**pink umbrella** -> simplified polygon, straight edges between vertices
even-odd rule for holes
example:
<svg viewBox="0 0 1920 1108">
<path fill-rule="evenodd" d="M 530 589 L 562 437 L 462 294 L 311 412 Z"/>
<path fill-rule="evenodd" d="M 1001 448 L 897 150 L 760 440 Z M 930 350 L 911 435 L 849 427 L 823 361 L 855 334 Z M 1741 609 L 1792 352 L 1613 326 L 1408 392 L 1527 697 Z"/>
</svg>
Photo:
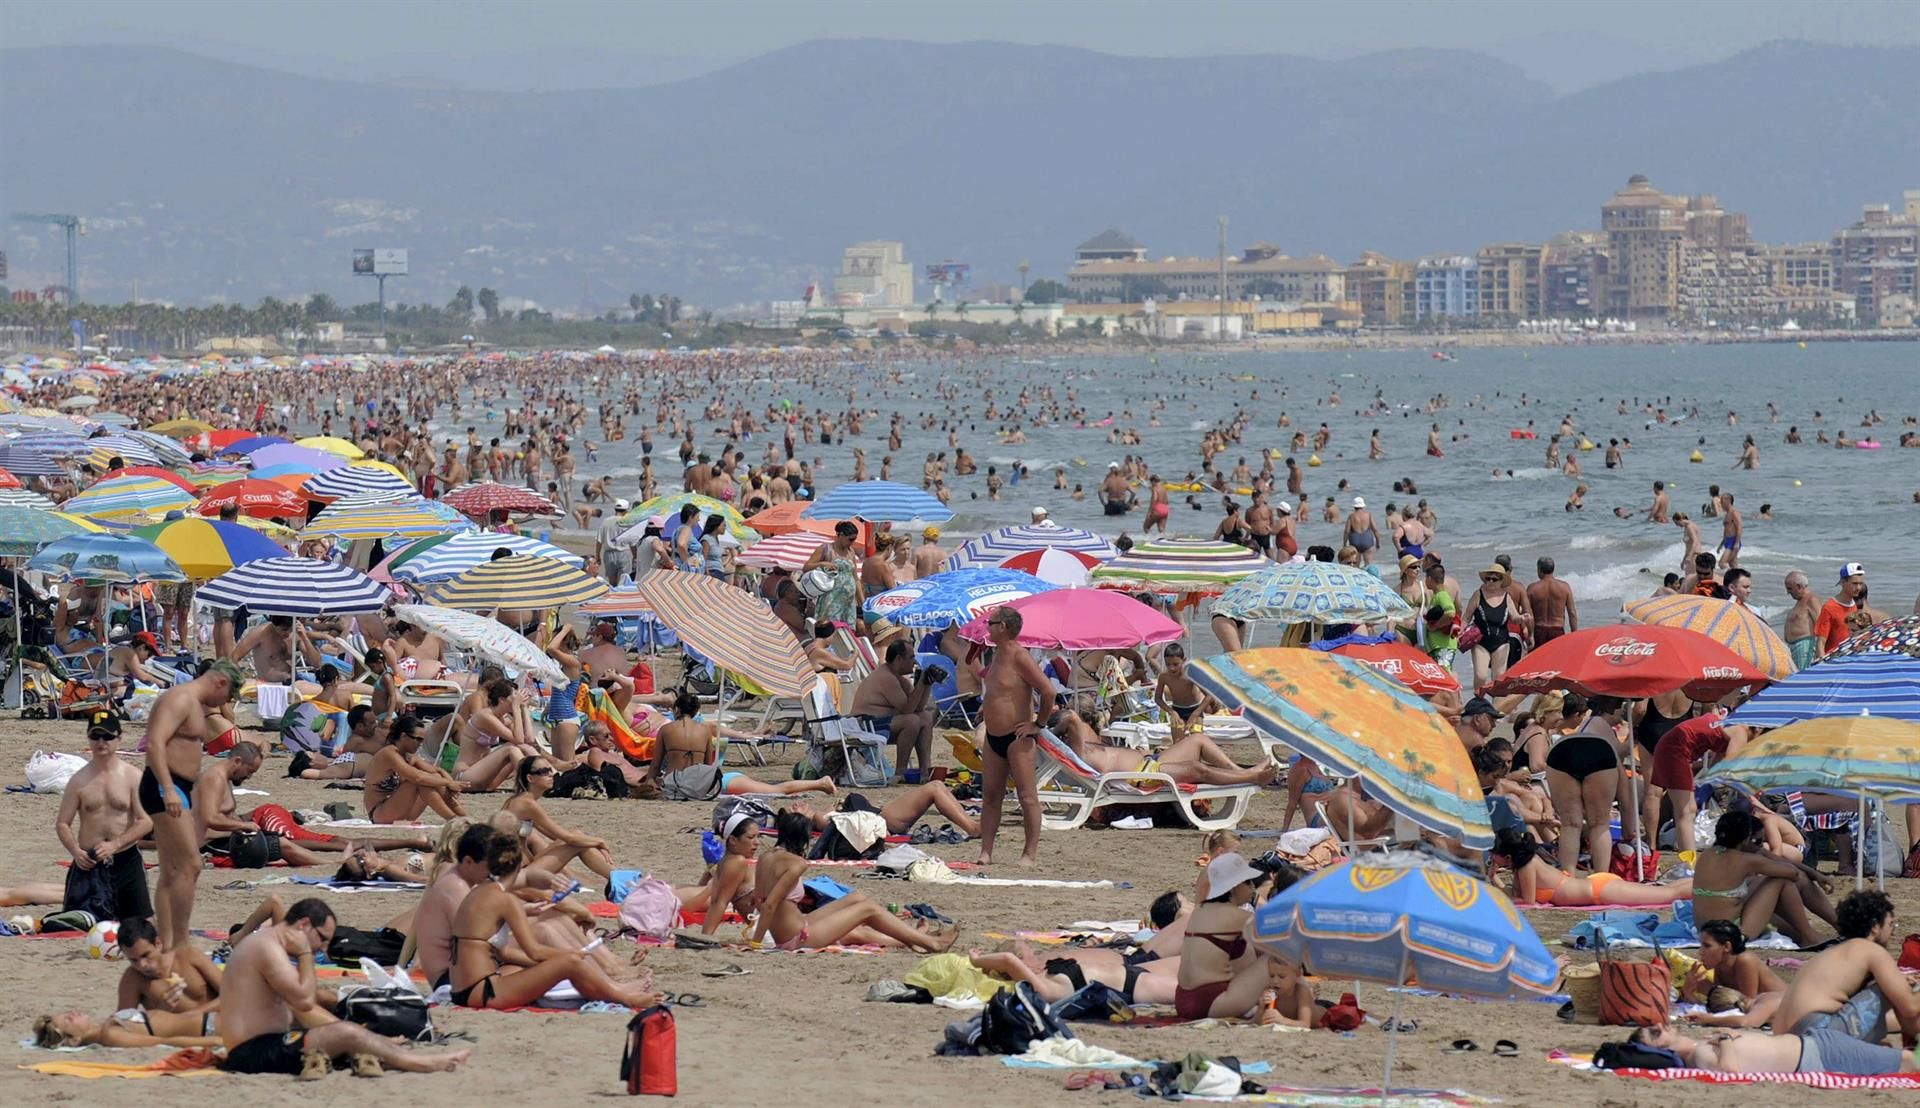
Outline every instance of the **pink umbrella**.
<svg viewBox="0 0 1920 1108">
<path fill-rule="evenodd" d="M 1179 640 L 1184 632 L 1180 624 L 1123 592 L 1092 589 L 1060 589 L 1015 600 L 1004 606 L 1017 610 L 1024 620 L 1018 643 L 1031 648 L 1074 650 L 1115 649 Z M 960 628 L 962 637 L 977 644 L 989 641 L 984 614 Z"/>
<path fill-rule="evenodd" d="M 740 564 L 762 568 L 781 567 L 796 571 L 802 568 L 815 552 L 829 541 L 829 537 L 808 531 L 795 531 L 765 539 L 745 549 L 736 559 Z"/>
<path fill-rule="evenodd" d="M 1059 548 L 1041 548 L 1022 552 L 1009 557 L 1000 563 L 1001 568 L 1017 570 L 1031 574 L 1053 584 L 1065 587 L 1082 587 L 1087 584 L 1089 571 L 1102 563 L 1100 559 L 1088 554 Z"/>
</svg>

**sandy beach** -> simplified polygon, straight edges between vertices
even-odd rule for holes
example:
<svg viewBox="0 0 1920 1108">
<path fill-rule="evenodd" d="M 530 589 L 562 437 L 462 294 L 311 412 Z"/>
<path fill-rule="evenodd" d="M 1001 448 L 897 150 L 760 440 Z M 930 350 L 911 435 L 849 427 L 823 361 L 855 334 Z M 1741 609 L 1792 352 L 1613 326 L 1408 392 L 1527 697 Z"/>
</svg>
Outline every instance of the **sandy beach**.
<svg viewBox="0 0 1920 1108">
<path fill-rule="evenodd" d="M 951 1013 L 944 1008 L 863 1002 L 870 981 L 905 975 L 917 958 L 907 951 L 870 954 L 679 950 L 657 946 L 648 955 L 662 989 L 703 994 L 706 1006 L 678 1013 L 680 1101 L 698 1105 L 883 1102 L 912 1105 L 1007 1101 L 1038 1105 L 1108 1102 L 1128 1094 L 1067 1092 L 1064 1071 L 1015 1070 L 994 1058 L 946 1059 L 931 1054 Z M 1546 1059 L 1549 1048 L 1590 1049 L 1621 1030 L 1560 1023 L 1547 1003 L 1481 1003 L 1407 996 L 1401 1012 L 1420 1026 L 1398 1042 L 1395 1087 L 1461 1090 L 1513 1104 L 1784 1104 L 1801 1090 L 1776 1087 L 1718 1089 L 1684 1082 L 1659 1086 L 1576 1073 Z M 1048 930 L 1077 920 L 1139 918 L 1159 891 L 1192 886 L 1201 837 L 1198 832 L 1086 830 L 1046 835 L 1036 876 L 1129 883 L 1131 888 L 1074 889 L 907 886 L 841 867 L 823 871 L 884 901 L 925 900 L 962 922 L 959 949 L 990 946 L 1015 930 Z M 399 1095 L 421 1108 L 517 1100 L 550 1103 L 620 1094 L 616 1073 L 626 1020 L 616 1015 L 483 1013 L 436 1008 L 437 1026 L 473 1036 L 474 1061 L 452 1075 L 389 1075 L 370 1088 L 342 1071 L 297 1094 L 325 1099 Z M 0 1047 L 0 1101 L 49 1103 L 123 1087 L 21 1072 L 14 1066 L 57 1057 L 17 1046 L 37 1014 L 74 1009 L 101 1016 L 111 1010 L 121 963 L 90 960 L 78 940 L 0 938 L 0 1021 L 8 1030 Z M 1346 1035 L 1237 1026 L 1134 1028 L 1079 1024 L 1078 1034 L 1094 1043 L 1142 1058 L 1177 1059 L 1195 1050 L 1271 1062 L 1270 1084 L 1319 1087 L 1377 1085 L 1388 1037 L 1374 1025 Z M 617 862 L 688 882 L 700 871 L 697 838 L 686 831 L 707 819 L 708 805 L 659 801 L 547 802 L 557 818 L 613 842 Z M 8 794 L 0 804 L 0 835 L 11 845 L 0 881 L 58 881 L 62 852 L 51 833 L 58 797 Z M 228 1108 L 296 1092 L 287 1079 L 221 1076 L 145 1080 L 133 1092 L 144 1104 Z M 287 896 L 286 884 L 259 891 L 220 890 L 235 877 L 259 879 L 284 871 L 221 872 L 203 872 L 192 925 L 197 929 L 224 929 L 244 916 L 267 890 Z M 79 724 L 7 722 L 4 783 L 23 783 L 21 767 L 35 748 L 83 753 Z M 289 807 L 313 807 L 359 795 L 283 778 L 285 761 L 275 756 L 252 782 Z M 374 928 L 407 907 L 412 893 L 327 893 L 343 923 Z M 1583 915 L 1545 910 L 1529 918 L 1550 945 Z M 1244 830 L 1275 827 L 1284 795 L 1270 790 L 1258 799 Z M 1908 930 L 1920 900 L 1909 881 L 1890 884 Z M 128 1062 L 161 1057 L 165 1050 L 94 1051 L 73 1057 Z M 1386 1016 L 1393 994 L 1365 984 L 1359 998 L 1369 1013 Z M 730 962 L 745 966 L 748 976 L 711 979 L 700 974 Z M 1490 1048 L 1503 1037 L 1520 1044 L 1519 1058 L 1495 1058 Z M 973 858 L 971 844 L 930 850 L 954 861 Z M 469 810 L 490 813 L 504 796 L 477 796 Z M 1477 1054 L 1446 1053 L 1459 1037 L 1477 1041 Z M 1350 985 L 1325 980 L 1320 994 L 1333 999 Z M 1866 1102 L 1896 1104 L 1899 1094 L 1874 1093 Z"/>
</svg>

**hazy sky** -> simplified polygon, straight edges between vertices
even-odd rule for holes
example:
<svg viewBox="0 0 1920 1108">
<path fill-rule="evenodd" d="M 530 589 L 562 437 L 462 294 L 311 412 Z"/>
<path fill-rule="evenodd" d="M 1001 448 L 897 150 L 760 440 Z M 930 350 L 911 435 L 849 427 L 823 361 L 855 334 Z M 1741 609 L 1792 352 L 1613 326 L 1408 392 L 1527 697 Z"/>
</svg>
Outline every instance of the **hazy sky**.
<svg viewBox="0 0 1920 1108">
<path fill-rule="evenodd" d="M 884 37 L 931 41 L 993 40 L 1067 44 L 1123 54 L 1291 53 L 1320 55 L 1412 46 L 1469 47 L 1546 34 L 1594 33 L 1692 57 L 1717 57 L 1777 37 L 1851 43 L 1920 43 L 1920 3 L 1908 0 L 1358 0 L 1341 5 L 1287 0 L 501 0 L 0 0 L 0 44 L 18 46 L 151 39 L 179 44 L 198 39 L 286 54 L 350 57 L 421 51 L 466 53 L 578 47 L 638 54 L 738 58 L 825 37 Z"/>
</svg>

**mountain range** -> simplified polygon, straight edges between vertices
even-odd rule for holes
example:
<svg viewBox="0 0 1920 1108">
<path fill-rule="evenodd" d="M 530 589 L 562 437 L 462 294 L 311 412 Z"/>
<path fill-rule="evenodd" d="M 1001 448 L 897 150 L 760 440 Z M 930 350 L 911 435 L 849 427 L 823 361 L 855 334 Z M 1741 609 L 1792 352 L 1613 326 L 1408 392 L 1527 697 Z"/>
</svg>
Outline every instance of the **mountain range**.
<svg viewBox="0 0 1920 1108">
<path fill-rule="evenodd" d="M 623 306 L 630 291 L 673 291 L 697 303 L 798 295 L 809 278 L 831 276 L 843 246 L 864 239 L 902 239 L 913 261 L 971 261 L 976 279 L 1012 280 L 1023 258 L 1037 277 L 1064 273 L 1074 245 L 1105 227 L 1121 227 L 1160 254 L 1213 252 L 1216 216 L 1230 216 L 1230 246 L 1266 239 L 1289 253 L 1352 257 L 1365 248 L 1407 257 L 1597 225 L 1599 205 L 1634 172 L 1670 192 L 1713 192 L 1767 241 L 1822 239 L 1857 216 L 1861 202 L 1890 201 L 1920 182 L 1920 49 L 1772 44 L 1721 61 L 1634 76 L 1561 96 L 1508 61 L 1459 51 L 1399 51 L 1334 61 L 1294 57 L 1127 58 L 1062 47 L 825 39 L 649 87 L 520 92 L 408 87 L 302 76 L 139 45 L 1 50 L 0 208 L 85 216 L 81 290 L 88 299 L 158 298 L 186 303 L 327 291 L 344 300 L 372 297 L 348 275 L 351 248 L 408 247 L 413 275 L 389 285 L 389 299 L 444 301 L 460 283 L 555 305 Z M 1 236 L 17 287 L 59 279 L 65 256 L 53 228 L 13 222 Z"/>
</svg>

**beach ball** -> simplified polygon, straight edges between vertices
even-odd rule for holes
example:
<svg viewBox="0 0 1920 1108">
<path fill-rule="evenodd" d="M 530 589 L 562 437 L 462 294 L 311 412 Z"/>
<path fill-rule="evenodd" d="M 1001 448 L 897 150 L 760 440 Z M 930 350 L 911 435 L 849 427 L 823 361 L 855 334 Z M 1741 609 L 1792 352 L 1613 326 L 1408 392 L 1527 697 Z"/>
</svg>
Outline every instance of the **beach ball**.
<svg viewBox="0 0 1920 1108">
<path fill-rule="evenodd" d="M 95 924 L 88 932 L 85 939 L 85 949 L 88 956 L 95 959 L 116 960 L 122 956 L 118 940 L 118 922 L 113 920 L 102 920 Z"/>
</svg>

